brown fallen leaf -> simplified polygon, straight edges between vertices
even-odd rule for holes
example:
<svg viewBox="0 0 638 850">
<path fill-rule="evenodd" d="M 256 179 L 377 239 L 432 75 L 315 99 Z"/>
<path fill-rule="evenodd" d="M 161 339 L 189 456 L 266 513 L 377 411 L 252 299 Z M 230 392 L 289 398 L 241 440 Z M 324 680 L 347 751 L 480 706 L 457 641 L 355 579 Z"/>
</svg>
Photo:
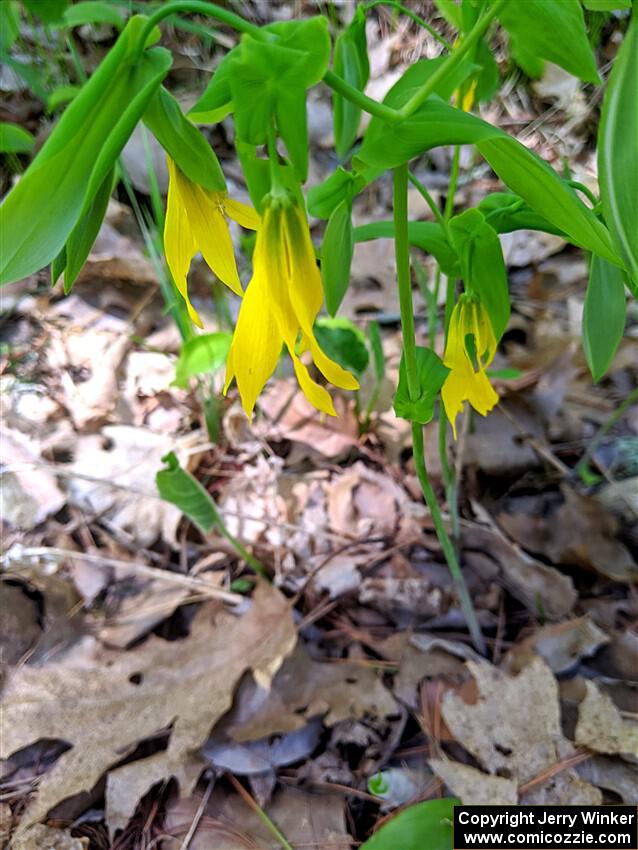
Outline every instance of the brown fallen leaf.
<svg viewBox="0 0 638 850">
<path fill-rule="evenodd" d="M 483 577 L 493 580 L 500 577 L 510 593 L 523 603 L 535 617 L 541 615 L 551 620 L 558 620 L 570 614 L 577 599 L 577 594 L 571 579 L 552 567 L 535 560 L 518 546 L 510 541 L 495 527 L 474 525 L 463 532 L 464 560 Z M 488 518 L 487 512 L 475 503 L 472 505 L 481 518 Z"/>
<path fill-rule="evenodd" d="M 199 774 L 193 768 L 193 755 L 206 740 L 212 727 L 231 705 L 234 689 L 243 672 L 252 669 L 256 678 L 266 686 L 296 643 L 296 634 L 288 602 L 277 590 L 260 582 L 255 591 L 248 612 L 240 618 L 224 611 L 215 602 L 201 607 L 186 639 L 168 642 L 153 636 L 137 649 L 118 654 L 101 648 L 88 638 L 60 662 L 41 667 L 22 666 L 12 671 L 3 697 L 5 733 L 0 744 L 3 758 L 41 738 L 64 740 L 73 745 L 42 778 L 37 795 L 26 808 L 19 827 L 22 832 L 41 819 L 62 800 L 93 788 L 100 778 L 142 740 L 170 727 L 170 738 L 167 749 L 147 758 L 137 785 L 129 789 L 129 812 L 120 811 L 117 819 L 106 816 L 111 830 L 122 826 L 135 809 L 138 800 L 154 783 L 174 775 L 183 794 L 190 794 Z"/>
<path fill-rule="evenodd" d="M 238 742 L 256 740 L 272 735 L 301 729 L 311 718 L 321 715 L 325 725 L 332 726 L 342 721 L 361 718 L 365 716 L 382 717 L 398 713 L 396 702 L 381 680 L 379 672 L 373 668 L 352 663 L 331 663 L 314 661 L 300 644 L 291 657 L 286 660 L 274 679 L 271 688 L 267 691 L 248 679 L 244 681 L 238 691 L 232 712 L 223 720 L 223 729 L 228 737 Z"/>
<path fill-rule="evenodd" d="M 89 839 L 85 837 L 79 838 L 71 836 L 70 831 L 62 830 L 40 824 L 35 824 L 26 832 L 14 836 L 11 846 L 12 850 L 89 850 Z"/>
<path fill-rule="evenodd" d="M 517 785 L 514 780 L 499 776 L 491 776 L 473 767 L 447 759 L 429 759 L 428 763 L 434 772 L 445 784 L 454 796 L 458 796 L 464 805 L 516 805 L 518 801 L 518 792 Z"/>
<path fill-rule="evenodd" d="M 531 552 L 542 555 L 557 564 L 568 564 L 594 570 L 615 581 L 624 582 L 638 582 L 638 567 L 626 546 L 617 539 L 618 521 L 616 517 L 604 511 L 596 499 L 582 495 L 564 485 L 561 489 L 563 500 L 562 505 L 548 513 L 544 498 L 532 513 L 519 511 L 501 512 L 497 518 L 500 526 L 523 547 Z"/>
<path fill-rule="evenodd" d="M 582 659 L 590 656 L 597 652 L 599 648 L 610 641 L 610 637 L 593 623 L 589 617 L 582 617 L 562 623 L 546 626 L 536 631 L 528 638 L 521 643 L 514 646 L 506 658 L 505 663 L 510 672 L 517 673 L 527 664 L 533 654 L 542 656 L 555 674 L 564 673 L 574 667 Z"/>
<path fill-rule="evenodd" d="M 624 719 L 609 695 L 602 693 L 594 681 L 588 680 L 586 684 L 586 696 L 580 704 L 575 736 L 578 744 L 600 753 L 611 754 L 625 754 L 638 759 L 638 722 L 634 719 Z"/>
<path fill-rule="evenodd" d="M 332 794 L 311 794 L 298 789 L 283 788 L 277 792 L 266 810 L 269 816 L 293 847 L 332 850 L 350 850 L 352 840 L 346 829 L 343 800 L 340 796 Z M 228 794 L 216 787 L 205 807 L 203 816 L 189 844 L 189 850 L 255 850 L 280 850 L 281 845 L 248 805 L 236 794 Z M 175 801 L 168 809 L 164 827 L 167 833 L 176 837 L 163 843 L 164 850 L 179 850 L 202 800 L 196 796 L 185 800 Z"/>
<path fill-rule="evenodd" d="M 540 801 L 565 804 L 575 802 L 599 803 L 602 799 L 599 791 L 579 778 L 572 767 L 553 775 L 556 765 L 575 752 L 572 744 L 564 737 L 561 726 L 558 685 L 550 669 L 541 658 L 536 657 L 516 676 L 510 676 L 489 664 L 469 661 L 467 665 L 475 680 L 479 696 L 475 703 L 469 705 L 455 691 L 447 690 L 442 699 L 441 713 L 448 727 L 455 737 L 479 762 L 488 773 L 514 780 L 519 788 L 533 782 L 534 788 L 526 793 L 526 800 L 531 803 Z"/>
<path fill-rule="evenodd" d="M 575 767 L 580 777 L 592 784 L 612 791 L 618 795 L 625 804 L 633 805 L 638 798 L 638 774 L 634 765 L 629 764 L 620 759 L 603 756 L 595 756 L 584 761 Z"/>
</svg>

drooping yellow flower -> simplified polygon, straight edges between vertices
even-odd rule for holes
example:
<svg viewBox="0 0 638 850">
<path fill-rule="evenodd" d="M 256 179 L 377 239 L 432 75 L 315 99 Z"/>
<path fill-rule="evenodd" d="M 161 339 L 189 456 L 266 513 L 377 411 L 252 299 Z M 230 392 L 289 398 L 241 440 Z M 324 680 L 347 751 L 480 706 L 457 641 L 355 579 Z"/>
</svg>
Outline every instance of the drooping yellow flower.
<svg viewBox="0 0 638 850">
<path fill-rule="evenodd" d="M 236 265 L 232 241 L 226 217 L 230 217 L 246 228 L 257 229 L 261 221 L 257 212 L 250 207 L 228 197 L 226 193 L 208 190 L 189 180 L 169 156 L 168 160 L 169 182 L 164 237 L 164 246 L 167 263 L 176 285 L 186 303 L 189 315 L 198 326 L 202 328 L 202 321 L 188 298 L 187 276 L 193 256 L 199 251 L 214 274 L 239 296 L 243 292 Z"/>
<path fill-rule="evenodd" d="M 472 295 L 462 295 L 451 314 L 443 363 L 451 370 L 442 388 L 442 400 L 456 440 L 456 415 L 462 411 L 466 399 L 476 411 L 485 416 L 495 405 L 499 398 L 484 371 L 494 358 L 497 341 L 486 309 L 477 297 Z"/>
<path fill-rule="evenodd" d="M 250 418 L 257 398 L 274 371 L 284 343 L 292 359 L 297 379 L 307 399 L 318 409 L 331 415 L 336 415 L 330 393 L 311 378 L 297 353 L 309 350 L 316 366 L 329 382 L 344 389 L 353 390 L 358 388 L 358 382 L 353 376 L 325 355 L 314 336 L 313 325 L 323 300 L 322 285 L 304 211 L 289 197 L 273 196 L 265 200 L 262 223 L 258 231 L 253 258 L 253 273 L 242 302 L 227 362 L 225 392 L 235 377 L 244 409 Z"/>
</svg>

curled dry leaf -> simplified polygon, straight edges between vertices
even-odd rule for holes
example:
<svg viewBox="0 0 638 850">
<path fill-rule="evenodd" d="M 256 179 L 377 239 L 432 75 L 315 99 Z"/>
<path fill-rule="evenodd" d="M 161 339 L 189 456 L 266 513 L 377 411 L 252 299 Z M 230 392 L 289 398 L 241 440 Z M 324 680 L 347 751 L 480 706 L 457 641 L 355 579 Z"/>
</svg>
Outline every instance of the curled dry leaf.
<svg viewBox="0 0 638 850">
<path fill-rule="evenodd" d="M 625 754 L 638 760 L 638 722 L 634 719 L 624 719 L 612 700 L 608 695 L 601 692 L 595 682 L 588 680 L 586 684 L 586 695 L 579 707 L 579 714 L 575 737 L 577 743 L 599 753 L 612 754 Z"/>
<path fill-rule="evenodd" d="M 186 638 L 169 643 L 154 636 L 138 648 L 125 653 L 107 652 L 88 639 L 60 662 L 41 667 L 22 666 L 12 671 L 3 700 L 5 733 L 1 742 L 3 758 L 41 738 L 64 740 L 72 745 L 42 778 L 37 794 L 25 811 L 20 825 L 21 831 L 45 817 L 52 808 L 66 798 L 92 789 L 103 775 L 143 740 L 171 728 L 167 749 L 147 758 L 134 783 L 128 786 L 127 810 L 120 810 L 116 819 L 108 810 L 108 782 L 107 787 L 107 817 L 111 829 L 124 826 L 140 798 L 154 783 L 171 776 L 177 777 L 182 793 L 190 793 L 198 775 L 191 756 L 206 740 L 212 727 L 231 705 L 234 688 L 244 672 L 250 669 L 266 685 L 295 645 L 296 634 L 289 606 L 281 593 L 265 584 L 257 585 L 248 613 L 238 618 L 213 603 L 201 607 Z"/>
<path fill-rule="evenodd" d="M 557 570 L 532 558 L 518 546 L 510 542 L 497 528 L 474 525 L 463 532 L 464 560 L 484 578 L 492 579 L 501 578 L 511 594 L 524 604 L 535 617 L 541 615 L 551 620 L 557 620 L 569 615 L 578 597 L 571 579 Z M 486 512 L 481 510 L 483 517 Z"/>
</svg>

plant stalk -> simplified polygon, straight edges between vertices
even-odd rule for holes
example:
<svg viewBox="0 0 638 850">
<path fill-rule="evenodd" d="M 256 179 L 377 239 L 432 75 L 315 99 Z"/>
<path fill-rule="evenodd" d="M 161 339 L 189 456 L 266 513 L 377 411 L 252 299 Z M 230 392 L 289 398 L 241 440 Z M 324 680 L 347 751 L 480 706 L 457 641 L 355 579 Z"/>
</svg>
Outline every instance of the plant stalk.
<svg viewBox="0 0 638 850">
<path fill-rule="evenodd" d="M 416 401 L 420 394 L 417 370 L 415 327 L 410 274 L 407 197 L 408 179 L 408 165 L 404 164 L 393 170 L 393 187 L 395 251 L 403 340 L 403 351 L 409 398 Z M 474 609 L 456 553 L 444 524 L 440 508 L 428 476 L 425 459 L 422 425 L 412 422 L 413 453 L 417 475 L 425 500 L 433 519 L 437 535 L 457 590 L 458 597 L 475 647 L 481 654 L 486 655 L 486 648 Z"/>
</svg>

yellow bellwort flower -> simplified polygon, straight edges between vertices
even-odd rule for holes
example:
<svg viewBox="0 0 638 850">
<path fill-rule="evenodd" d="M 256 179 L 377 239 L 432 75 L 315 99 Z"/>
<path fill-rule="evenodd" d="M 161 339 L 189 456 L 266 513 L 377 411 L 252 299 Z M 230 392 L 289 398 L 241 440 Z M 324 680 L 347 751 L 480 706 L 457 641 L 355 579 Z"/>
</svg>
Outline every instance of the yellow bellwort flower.
<svg viewBox="0 0 638 850">
<path fill-rule="evenodd" d="M 200 327 L 204 326 L 188 298 L 187 276 L 193 256 L 199 251 L 214 274 L 235 293 L 241 296 L 243 292 L 236 265 L 232 241 L 227 221 L 227 216 L 246 228 L 256 230 L 261 222 L 257 212 L 250 207 L 228 197 L 226 193 L 208 190 L 189 180 L 169 156 L 168 161 L 169 182 L 164 237 L 164 246 L 167 263 L 178 290 L 184 299 L 191 319 Z"/>
<path fill-rule="evenodd" d="M 456 415 L 462 411 L 466 399 L 476 411 L 485 416 L 500 399 L 492 386 L 485 372 L 486 367 L 492 362 L 496 349 L 496 340 L 488 314 L 482 303 L 474 295 L 462 295 L 454 308 L 450 320 L 443 363 L 451 370 L 442 388 L 442 400 L 456 440 Z M 468 352 L 468 342 L 471 348 Z"/>
<path fill-rule="evenodd" d="M 253 273 L 242 302 L 228 357 L 224 393 L 235 377 L 245 413 L 251 418 L 256 400 L 275 369 L 284 343 L 292 359 L 297 379 L 306 397 L 316 408 L 330 415 L 336 415 L 330 393 L 312 379 L 297 353 L 297 344 L 300 334 L 299 351 L 310 351 L 315 365 L 331 384 L 349 390 L 358 389 L 358 382 L 352 375 L 325 355 L 314 336 L 313 325 L 323 301 L 322 284 L 304 211 L 290 197 L 278 195 L 265 199 L 262 223 L 258 231 L 253 258 Z"/>
</svg>

